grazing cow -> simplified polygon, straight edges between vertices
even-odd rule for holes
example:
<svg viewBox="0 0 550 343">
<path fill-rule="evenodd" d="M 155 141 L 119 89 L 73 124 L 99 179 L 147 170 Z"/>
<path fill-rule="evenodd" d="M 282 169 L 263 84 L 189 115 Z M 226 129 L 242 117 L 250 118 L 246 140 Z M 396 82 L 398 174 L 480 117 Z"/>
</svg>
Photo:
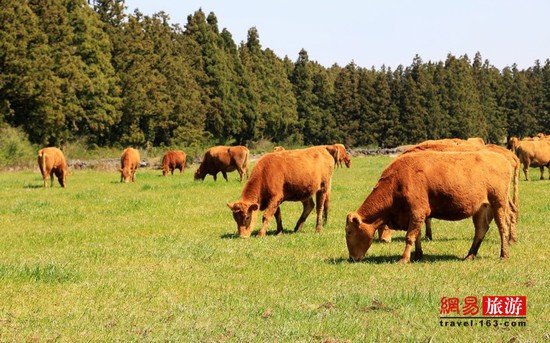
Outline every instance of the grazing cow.
<svg viewBox="0 0 550 343">
<path fill-rule="evenodd" d="M 180 150 L 175 151 L 166 151 L 163 157 L 162 163 L 163 165 L 163 176 L 166 176 L 170 171 L 173 176 L 175 168 L 180 170 L 180 176 L 184 171 L 186 159 L 186 155 L 184 151 Z"/>
<path fill-rule="evenodd" d="M 53 147 L 47 147 L 38 151 L 38 163 L 40 168 L 44 183 L 44 187 L 48 187 L 48 175 L 50 178 L 50 186 L 53 186 L 54 179 L 54 175 L 56 176 L 61 187 L 66 188 L 66 178 L 68 174 L 67 164 L 63 153 L 60 149 Z"/>
<path fill-rule="evenodd" d="M 215 146 L 206 151 L 202 161 L 194 176 L 195 180 L 203 180 L 208 174 L 212 175 L 215 181 L 217 180 L 217 175 L 220 171 L 227 182 L 228 180 L 227 173 L 237 170 L 240 176 L 240 182 L 242 182 L 244 174 L 248 179 L 249 149 L 243 146 Z"/>
<path fill-rule="evenodd" d="M 285 151 L 285 148 L 281 146 L 275 146 L 273 151 L 276 152 Z"/>
<path fill-rule="evenodd" d="M 543 139 L 538 141 L 526 141 L 522 140 L 515 148 L 515 152 L 519 159 L 523 165 L 523 169 L 526 181 L 529 181 L 529 167 L 539 167 L 541 174 L 540 179 L 544 180 L 544 167 L 550 168 L 550 140 Z"/>
<path fill-rule="evenodd" d="M 342 163 L 343 161 L 347 168 L 350 168 L 351 164 L 351 159 L 344 145 L 342 144 L 335 144 L 331 145 L 323 145 L 333 157 L 335 161 L 336 166 L 342 167 Z"/>
<path fill-rule="evenodd" d="M 121 182 L 127 183 L 130 182 L 134 182 L 135 180 L 136 169 L 140 166 L 140 156 L 138 150 L 131 148 L 126 148 L 123 152 L 121 158 L 121 167 L 119 170 L 121 173 Z"/>
<path fill-rule="evenodd" d="M 284 151 L 273 153 L 269 153 L 261 157 L 257 162 L 248 181 L 245 185 L 240 198 L 236 203 L 226 205 L 231 209 L 238 228 L 238 234 L 242 237 L 250 237 L 258 210 L 264 210 L 263 221 L 258 236 L 265 236 L 269 220 L 275 215 L 277 223 L 277 234 L 281 234 L 283 230 L 280 206 L 284 201 L 300 201 L 303 205 L 303 211 L 294 229 L 295 232 L 300 230 L 304 222 L 315 206 L 313 197 L 316 197 L 316 208 L 317 214 L 316 231 L 320 232 L 322 228 L 322 217 L 327 220 L 332 175 L 334 168 L 334 161 L 331 155 L 323 148 L 314 147 L 305 149 Z"/>
<path fill-rule="evenodd" d="M 399 263 L 409 263 L 412 245 L 415 244 L 415 259 L 422 259 L 420 229 L 427 217 L 454 221 L 472 217 L 475 228 L 475 234 L 473 242 L 466 259 L 472 259 L 476 256 L 493 216 L 497 224 L 501 239 L 501 258 L 508 258 L 508 231 L 506 225 L 509 185 L 512 175 L 507 159 L 500 154 L 484 150 L 472 152 L 443 152 L 426 150 L 403 155 L 394 160 L 383 172 L 376 186 L 357 211 L 348 213 L 346 223 L 346 239 L 350 260 L 361 261 L 372 243 L 376 229 L 386 224 L 394 229 L 406 230 L 406 248 Z"/>
<path fill-rule="evenodd" d="M 513 187 L 513 195 L 512 199 L 509 203 L 510 211 L 509 216 L 510 234 L 509 238 L 512 243 L 517 241 L 517 232 L 516 227 L 519 214 L 519 179 L 520 161 L 512 152 L 502 147 L 492 144 L 483 145 L 475 144 L 454 145 L 445 140 L 443 141 L 433 141 L 429 143 L 422 143 L 407 149 L 401 155 L 409 153 L 428 150 L 439 151 L 452 151 L 457 152 L 480 151 L 485 150 L 494 152 L 502 155 L 508 162 L 513 175 L 512 179 Z M 433 238 L 431 227 L 431 219 L 429 218 L 425 221 L 426 227 L 426 237 L 430 240 L 434 239 Z"/>
</svg>

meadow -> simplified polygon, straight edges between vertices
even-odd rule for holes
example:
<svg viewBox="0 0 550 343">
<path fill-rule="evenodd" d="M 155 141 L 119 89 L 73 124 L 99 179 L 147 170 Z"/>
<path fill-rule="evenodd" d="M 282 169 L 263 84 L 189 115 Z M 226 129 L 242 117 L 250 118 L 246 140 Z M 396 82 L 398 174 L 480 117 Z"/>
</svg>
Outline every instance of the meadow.
<svg viewBox="0 0 550 343">
<path fill-rule="evenodd" d="M 538 342 L 550 340 L 550 270 L 548 258 L 550 200 L 550 180 L 538 180 L 538 170 L 532 170 L 533 181 L 520 183 L 520 217 L 518 227 L 519 242 L 511 247 L 509 261 L 499 260 L 500 238 L 493 222 L 475 261 L 461 261 L 471 245 L 474 231 L 471 219 L 455 222 L 433 221 L 434 241 L 423 241 L 424 260 L 406 265 L 396 264 L 404 249 L 404 233 L 398 231 L 390 244 L 374 243 L 362 263 L 349 263 L 344 234 L 345 215 L 358 208 L 373 187 L 390 156 L 353 158 L 352 168 L 335 170 L 328 222 L 320 234 L 315 233 L 313 215 L 305 222 L 302 233 L 290 232 L 301 212 L 301 203 L 284 203 L 281 208 L 285 234 L 275 237 L 275 221 L 270 222 L 267 237 L 243 239 L 236 237 L 236 225 L 226 204 L 238 199 L 243 186 L 232 172 L 227 183 L 220 175 L 216 183 L 210 175 L 202 182 L 193 182 L 194 165 L 181 175 L 162 177 L 160 170 L 144 168 L 138 170 L 136 183 L 122 185 L 117 171 L 71 170 L 67 188 L 43 189 L 40 172 L 36 169 L 0 173 L 0 341 L 61 341 L 301 342 Z M 485 326 L 475 315 L 473 327 L 444 327 L 440 322 L 441 297 L 464 299 L 469 296 L 489 296 L 527 296 L 526 326 L 519 326 L 517 320 L 495 320 L 496 326 Z"/>
</svg>

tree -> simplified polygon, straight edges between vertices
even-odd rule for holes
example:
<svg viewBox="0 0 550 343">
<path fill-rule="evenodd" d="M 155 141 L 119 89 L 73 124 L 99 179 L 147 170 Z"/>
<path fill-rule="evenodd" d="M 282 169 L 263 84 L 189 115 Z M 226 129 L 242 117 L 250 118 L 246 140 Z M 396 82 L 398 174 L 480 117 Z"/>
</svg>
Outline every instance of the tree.
<svg viewBox="0 0 550 343">
<path fill-rule="evenodd" d="M 286 74 L 283 62 L 270 50 L 262 50 L 257 29 L 252 27 L 248 32 L 248 38 L 246 43 L 241 44 L 239 51 L 241 60 L 245 68 L 250 81 L 250 89 L 254 90 L 254 100 L 257 111 L 257 119 L 255 123 L 254 138 L 269 138 L 276 142 L 281 142 L 293 134 L 298 121 L 296 106 L 296 100 L 292 91 L 292 86 Z"/>
</svg>

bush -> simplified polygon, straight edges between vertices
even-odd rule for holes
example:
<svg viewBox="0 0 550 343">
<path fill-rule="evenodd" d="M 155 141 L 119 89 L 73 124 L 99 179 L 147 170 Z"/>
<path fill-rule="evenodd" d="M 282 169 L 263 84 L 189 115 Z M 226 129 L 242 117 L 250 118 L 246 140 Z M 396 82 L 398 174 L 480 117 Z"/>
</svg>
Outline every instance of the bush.
<svg viewBox="0 0 550 343">
<path fill-rule="evenodd" d="M 0 168 L 17 168 L 30 167 L 36 164 L 37 148 L 30 143 L 26 134 L 19 129 L 8 126 L 2 126 L 0 129 Z"/>
</svg>

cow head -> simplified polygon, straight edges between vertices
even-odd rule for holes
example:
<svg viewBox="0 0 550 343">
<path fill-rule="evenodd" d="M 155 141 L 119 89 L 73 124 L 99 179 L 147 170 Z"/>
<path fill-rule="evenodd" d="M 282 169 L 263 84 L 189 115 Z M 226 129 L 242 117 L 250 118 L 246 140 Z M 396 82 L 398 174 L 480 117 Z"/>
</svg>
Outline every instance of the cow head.
<svg viewBox="0 0 550 343">
<path fill-rule="evenodd" d="M 206 173 L 205 173 L 201 170 L 200 165 L 199 167 L 196 171 L 194 175 L 194 179 L 195 181 L 200 180 L 204 180 Z"/>
<path fill-rule="evenodd" d="M 163 168 L 162 175 L 164 176 L 168 175 L 169 171 L 169 170 L 168 166 L 164 166 Z"/>
<path fill-rule="evenodd" d="M 132 179 L 132 173 L 130 168 L 120 168 L 119 170 L 121 174 L 121 182 L 127 183 L 131 181 Z"/>
<path fill-rule="evenodd" d="M 232 204 L 228 203 L 227 205 L 231 210 L 233 214 L 233 217 L 237 225 L 238 232 L 239 236 L 243 238 L 250 237 L 254 225 L 254 221 L 257 211 L 259 208 L 257 204 L 253 203 L 251 204 L 243 202 L 237 202 Z"/>
<path fill-rule="evenodd" d="M 345 154 L 343 159 L 345 164 L 347 168 L 350 168 L 351 166 L 351 160 L 349 156 L 350 155 Z"/>
<path fill-rule="evenodd" d="M 351 261 L 361 261 L 370 247 L 374 239 L 375 227 L 374 225 L 368 224 L 363 222 L 360 216 L 357 212 L 351 212 L 347 214 L 346 223 L 346 239 L 349 255 Z"/>
<path fill-rule="evenodd" d="M 69 174 L 69 172 L 64 168 L 60 168 L 55 171 L 59 184 L 64 188 L 66 187 L 66 178 Z"/>
<path fill-rule="evenodd" d="M 516 137 L 511 137 L 509 140 L 507 145 L 507 149 L 508 149 L 515 153 L 516 150 L 519 144 L 519 139 Z"/>
</svg>

